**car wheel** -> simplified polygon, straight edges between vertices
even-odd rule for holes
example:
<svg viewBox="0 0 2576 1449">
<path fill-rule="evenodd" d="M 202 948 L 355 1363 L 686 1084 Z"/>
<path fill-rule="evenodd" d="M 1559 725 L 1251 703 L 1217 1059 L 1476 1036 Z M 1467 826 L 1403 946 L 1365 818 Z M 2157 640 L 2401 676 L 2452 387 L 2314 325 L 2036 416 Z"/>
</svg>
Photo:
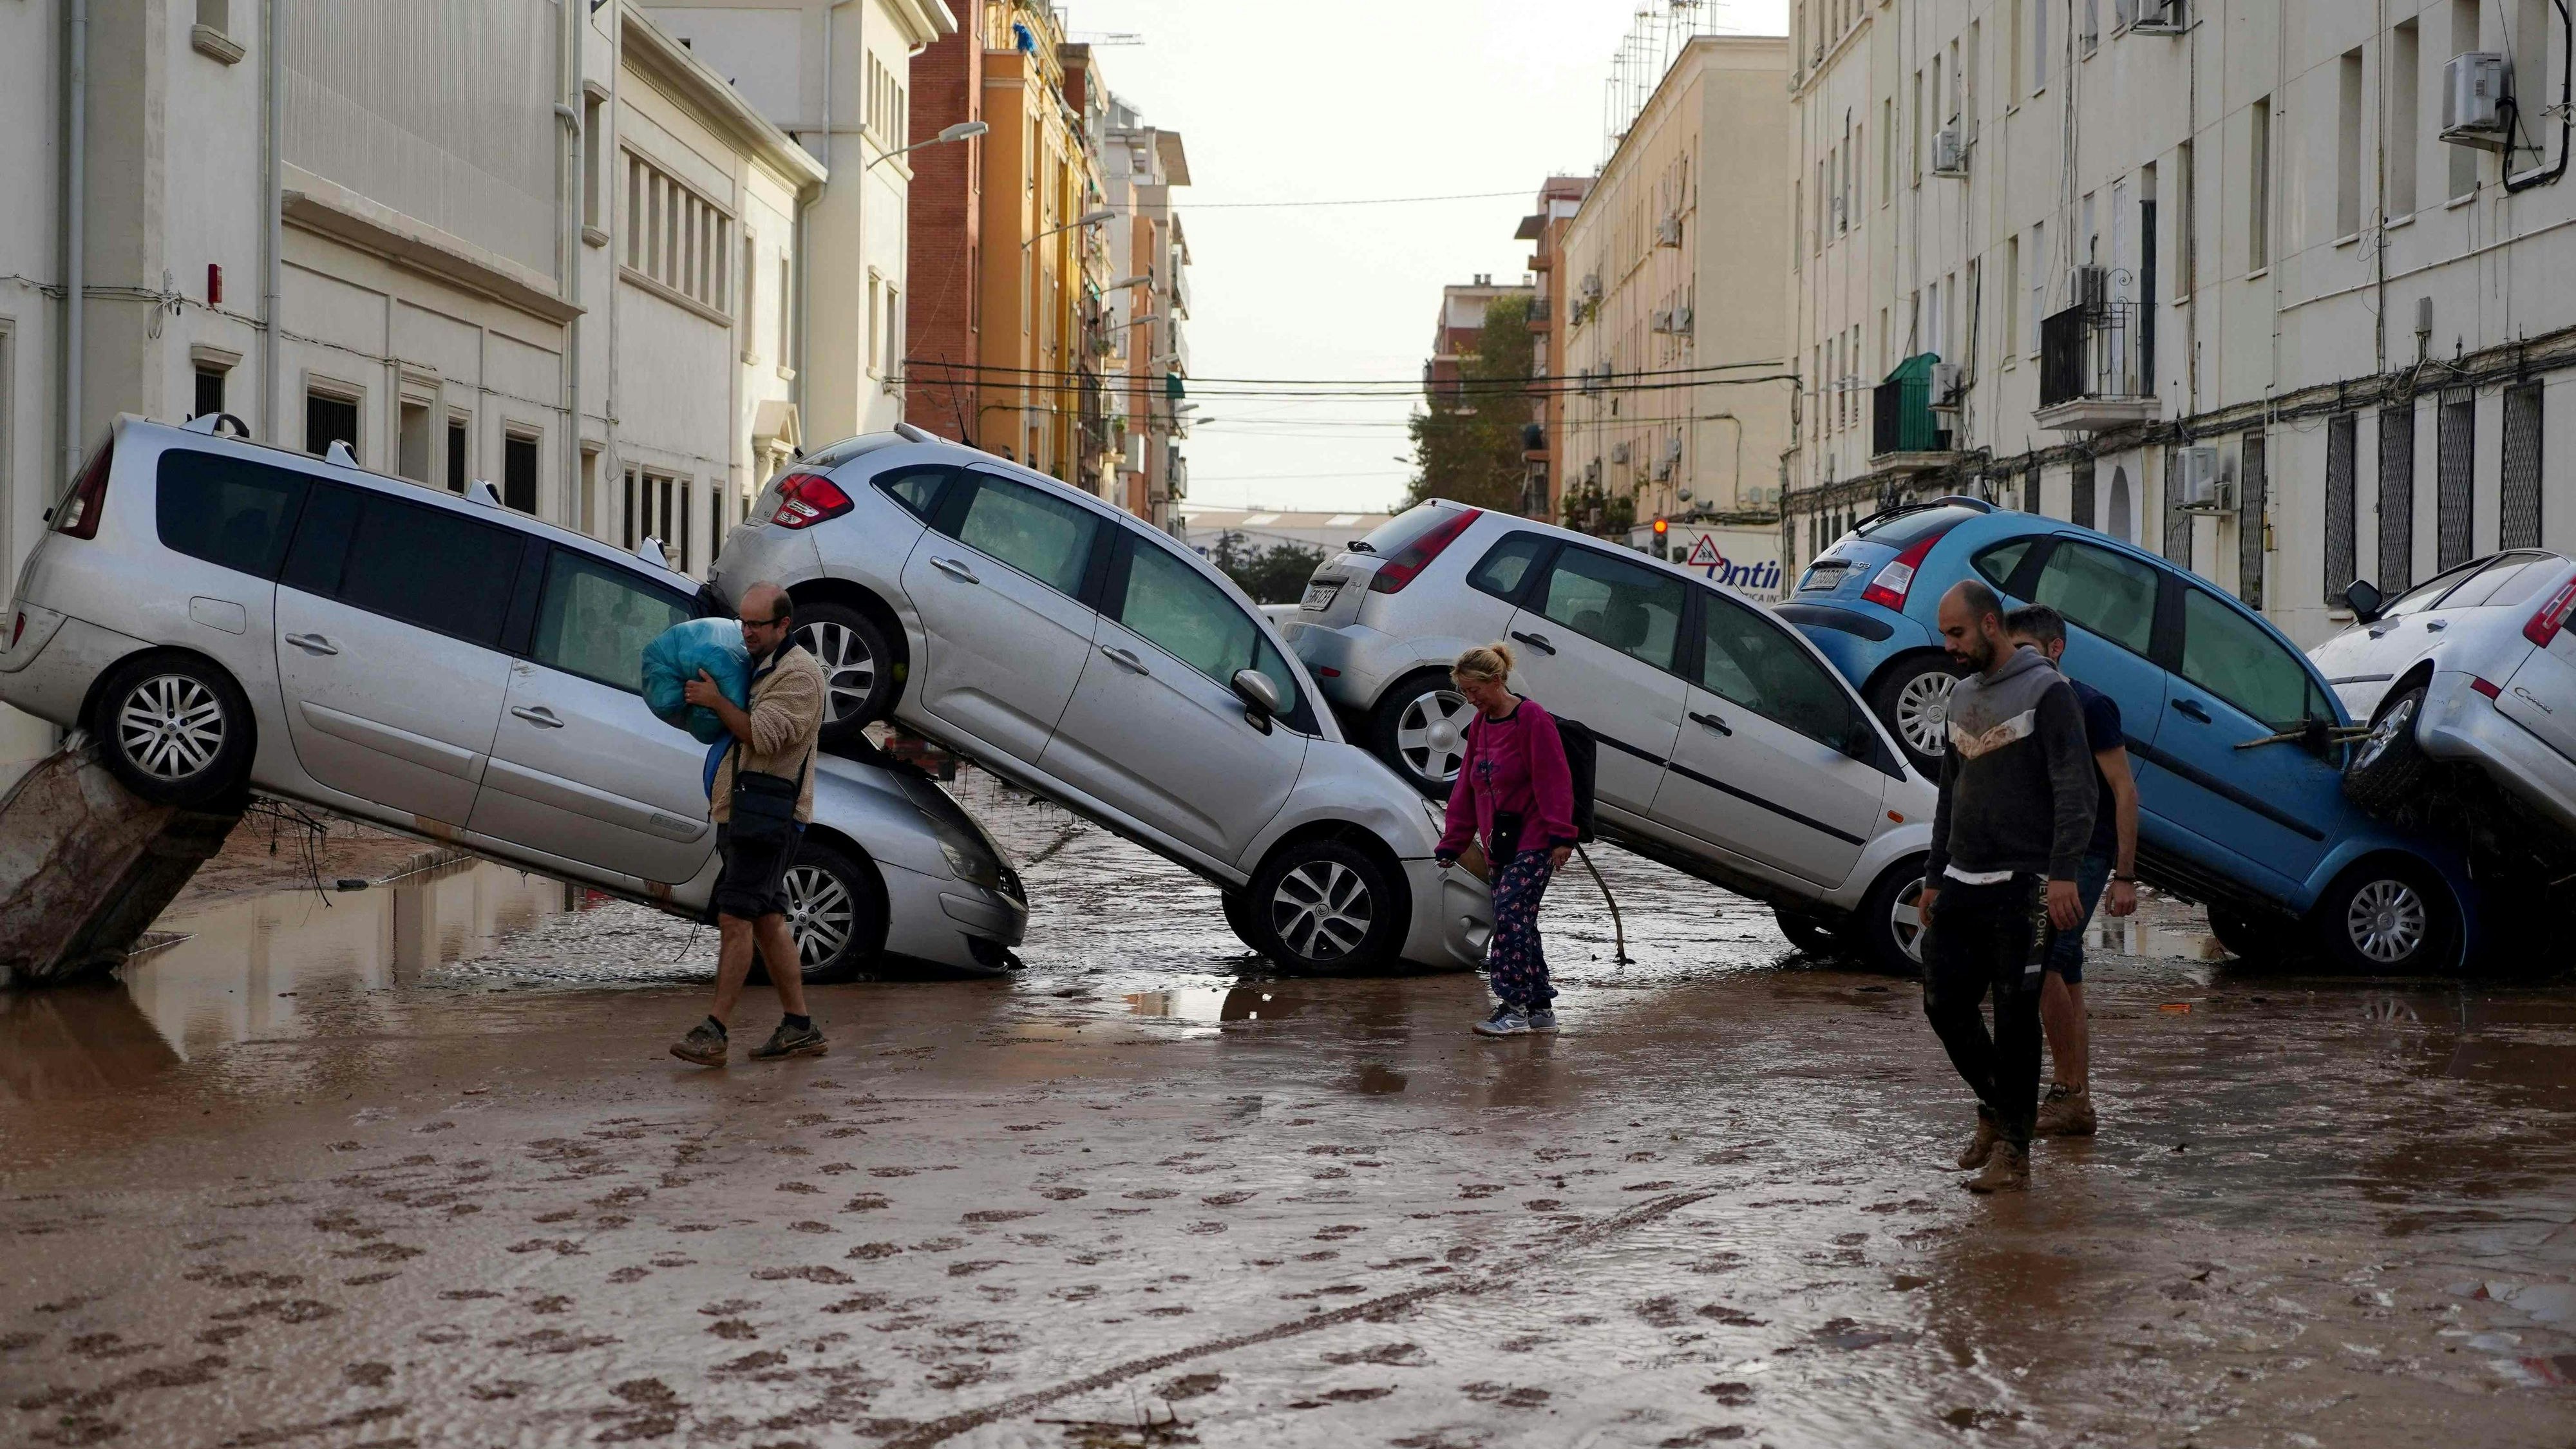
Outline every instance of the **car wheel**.
<svg viewBox="0 0 2576 1449">
<path fill-rule="evenodd" d="M 2221 904 L 2211 904 L 2207 912 L 2212 934 L 2223 948 L 2237 958 L 2261 961 L 2279 957 L 2296 949 L 2297 943 L 2287 921 L 2267 914 L 2247 911 Z"/>
<path fill-rule="evenodd" d="M 1294 843 L 1275 852 L 1256 874 L 1247 893 L 1251 944 L 1281 968 L 1310 973 L 1364 972 L 1390 966 L 1396 961 L 1406 927 L 1407 904 L 1395 876 L 1370 855 L 1337 840 L 1312 839 Z"/>
<path fill-rule="evenodd" d="M 1454 687 L 1444 671 L 1424 671 L 1401 681 L 1383 697 L 1374 714 L 1371 735 L 1374 751 L 1408 783 L 1430 799 L 1446 799 L 1454 785 L 1466 748 L 1465 733 L 1474 709 Z"/>
<path fill-rule="evenodd" d="M 2327 890 L 2309 915 L 2312 927 L 2329 957 L 2349 970 L 2371 973 L 2418 973 L 2442 970 L 2450 964 L 2459 928 L 2449 891 L 2433 873 L 2410 861 L 2383 859 L 2365 862 L 2346 873 Z"/>
<path fill-rule="evenodd" d="M 2375 718 L 2370 733 L 2356 746 L 2343 778 L 2344 795 L 2366 814 L 2383 819 L 2394 817 L 2422 803 L 2422 790 L 2432 765 L 2418 742 L 2416 728 L 2428 690 L 2419 686 L 2390 699 Z"/>
<path fill-rule="evenodd" d="M 255 728 L 247 698 L 227 673 L 206 659 L 164 653 L 128 661 L 110 672 L 96 696 L 93 730 L 106 766 L 134 793 L 153 804 L 185 807 L 203 804 L 246 785 L 253 755 Z"/>
<path fill-rule="evenodd" d="M 1263 953 L 1263 948 L 1255 936 L 1249 895 L 1241 891 L 1222 891 L 1221 896 L 1221 909 L 1227 925 L 1242 943 L 1257 955 Z"/>
<path fill-rule="evenodd" d="M 1870 688 L 1867 702 L 1895 737 L 1911 765 L 1928 776 L 1936 776 L 1946 749 L 1947 709 L 1959 674 L 1943 654 L 1923 654 L 1901 661 L 1883 673 Z"/>
<path fill-rule="evenodd" d="M 797 606 L 794 639 L 816 658 L 826 677 L 825 718 L 819 742 L 827 750 L 845 750 L 862 738 L 863 727 L 890 714 L 897 684 L 893 652 L 881 626 L 860 611 L 840 603 L 818 602 Z"/>
<path fill-rule="evenodd" d="M 1816 916 L 1796 912 L 1784 907 L 1774 907 L 1775 920 L 1783 935 L 1796 950 L 1813 957 L 1830 958 L 1841 956 L 1845 949 L 1844 939 L 1836 925 Z"/>
<path fill-rule="evenodd" d="M 809 839 L 801 844 L 784 882 L 788 902 L 787 923 L 799 953 L 802 980 L 813 985 L 847 981 L 880 959 L 887 930 L 888 911 L 882 882 L 871 862 L 854 858 L 834 846 Z"/>
<path fill-rule="evenodd" d="M 1871 967 L 1895 975 L 1918 975 L 1923 968 L 1922 947 L 1925 924 L 1921 910 L 1924 858 L 1918 857 L 1899 862 L 1882 873 L 1865 897 L 1855 924 L 1862 956 Z"/>
</svg>

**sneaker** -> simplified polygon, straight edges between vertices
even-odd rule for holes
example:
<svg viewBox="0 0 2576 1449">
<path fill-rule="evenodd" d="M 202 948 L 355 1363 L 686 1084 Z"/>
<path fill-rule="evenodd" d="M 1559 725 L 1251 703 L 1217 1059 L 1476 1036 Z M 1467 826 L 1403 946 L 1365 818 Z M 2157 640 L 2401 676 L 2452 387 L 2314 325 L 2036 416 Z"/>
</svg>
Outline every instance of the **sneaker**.
<svg viewBox="0 0 2576 1449">
<path fill-rule="evenodd" d="M 1980 1194 L 1990 1194 L 2003 1191 L 2024 1191 L 2029 1187 L 2029 1160 L 2027 1146 L 1999 1141 L 1981 1172 L 1965 1184 L 1969 1191 Z"/>
<path fill-rule="evenodd" d="M 2087 1089 L 2070 1089 L 2062 1084 L 2053 1084 L 2038 1111 L 2034 1132 L 2035 1136 L 2094 1136 L 2097 1129 L 2097 1117 Z"/>
<path fill-rule="evenodd" d="M 1992 1119 L 1982 1109 L 1978 1114 L 1974 1136 L 1966 1148 L 1961 1151 L 1956 1160 L 1960 1169 L 1975 1169 L 1985 1165 L 2000 1140 L 1999 1133 Z"/>
<path fill-rule="evenodd" d="M 1475 1023 L 1472 1029 L 1478 1034 L 1491 1037 L 1515 1036 L 1529 1034 L 1532 1028 L 1530 1019 L 1516 1006 L 1506 1003 L 1496 1007 L 1488 1017 Z"/>
<path fill-rule="evenodd" d="M 801 1029 L 792 1027 L 783 1020 L 767 1041 L 749 1053 L 753 1060 L 772 1060 L 803 1056 L 818 1056 L 826 1054 L 828 1047 L 824 1036 L 817 1027 L 810 1025 Z"/>
<path fill-rule="evenodd" d="M 1540 1034 L 1552 1034 L 1558 1031 L 1558 1023 L 1556 1015 L 1551 1008 L 1542 1007 L 1526 1012 L 1526 1021 L 1530 1032 Z"/>
<path fill-rule="evenodd" d="M 718 1067 L 726 1064 L 729 1052 L 729 1037 L 704 1020 L 668 1049 L 671 1055 L 692 1064 L 709 1067 Z"/>
</svg>

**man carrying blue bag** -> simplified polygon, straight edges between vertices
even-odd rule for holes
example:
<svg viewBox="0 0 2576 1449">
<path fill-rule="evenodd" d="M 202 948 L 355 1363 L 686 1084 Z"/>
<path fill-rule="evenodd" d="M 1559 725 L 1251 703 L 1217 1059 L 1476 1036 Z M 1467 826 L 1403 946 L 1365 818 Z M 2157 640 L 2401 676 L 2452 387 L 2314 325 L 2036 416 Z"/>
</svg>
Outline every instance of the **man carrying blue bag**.
<svg viewBox="0 0 2576 1449">
<path fill-rule="evenodd" d="M 743 593 L 737 610 L 750 666 L 747 706 L 736 704 L 711 672 L 703 669 L 683 687 L 686 704 L 712 714 L 733 742 L 715 770 L 709 803 L 722 865 L 711 899 L 720 932 L 719 969 L 712 1011 L 669 1050 L 694 1065 L 722 1066 L 729 1056 L 728 1026 L 747 979 L 755 946 L 782 1003 L 784 1019 L 767 1041 L 749 1053 L 756 1060 L 822 1055 L 828 1045 L 806 1011 L 798 950 L 787 925 L 785 877 L 812 812 L 814 757 L 824 712 L 825 678 L 815 658 L 790 640 L 793 627 L 788 596 L 774 584 L 757 583 Z"/>
</svg>

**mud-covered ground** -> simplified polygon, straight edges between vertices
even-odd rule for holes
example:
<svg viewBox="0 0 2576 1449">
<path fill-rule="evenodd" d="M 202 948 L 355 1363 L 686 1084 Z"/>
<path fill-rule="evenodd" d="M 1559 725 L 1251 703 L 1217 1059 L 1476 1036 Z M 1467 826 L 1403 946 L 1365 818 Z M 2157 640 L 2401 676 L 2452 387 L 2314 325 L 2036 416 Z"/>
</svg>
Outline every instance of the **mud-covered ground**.
<svg viewBox="0 0 2576 1449">
<path fill-rule="evenodd" d="M 1545 919 L 1565 996 L 1561 1037 L 1487 1043 L 1464 1031 L 1485 1002 L 1474 976 L 1278 981 L 1241 956 L 1204 885 L 972 775 L 957 788 L 1022 858 L 1036 907 L 1024 972 L 1004 983 L 870 983 L 815 992 L 832 1056 L 702 1073 L 662 1054 L 702 1009 L 709 934 L 487 865 L 355 892 L 201 900 L 162 923 L 188 937 L 135 962 L 123 986 L 0 1001 L 0 1445 L 653 1445 L 1548 1444 L 2568 1445 L 2576 1417 L 2576 995 L 2565 988 L 2314 978 L 2214 962 L 2180 910 L 2092 963 L 2099 1139 L 2042 1144 L 2029 1196 L 1972 1200 L 1947 1166 L 1971 1115 L 1906 983 L 1814 962 L 1788 951 L 1764 912 L 1614 851 L 1595 851 L 1623 906 L 1633 964 L 1614 962 L 1608 916 L 1580 870 L 1561 879 Z M 756 991 L 736 1037 L 764 1035 L 775 1004 Z"/>
</svg>

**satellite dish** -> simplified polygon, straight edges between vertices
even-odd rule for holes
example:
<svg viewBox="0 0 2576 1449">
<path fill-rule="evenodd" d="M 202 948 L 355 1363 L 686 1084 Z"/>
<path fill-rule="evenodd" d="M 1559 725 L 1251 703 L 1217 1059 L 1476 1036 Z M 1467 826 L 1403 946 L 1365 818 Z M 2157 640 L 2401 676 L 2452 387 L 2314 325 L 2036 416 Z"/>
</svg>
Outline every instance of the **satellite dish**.
<svg viewBox="0 0 2576 1449">
<path fill-rule="evenodd" d="M 470 481 L 465 495 L 469 501 L 491 507 L 499 508 L 504 506 L 501 499 L 488 480 L 477 479 Z"/>
</svg>

